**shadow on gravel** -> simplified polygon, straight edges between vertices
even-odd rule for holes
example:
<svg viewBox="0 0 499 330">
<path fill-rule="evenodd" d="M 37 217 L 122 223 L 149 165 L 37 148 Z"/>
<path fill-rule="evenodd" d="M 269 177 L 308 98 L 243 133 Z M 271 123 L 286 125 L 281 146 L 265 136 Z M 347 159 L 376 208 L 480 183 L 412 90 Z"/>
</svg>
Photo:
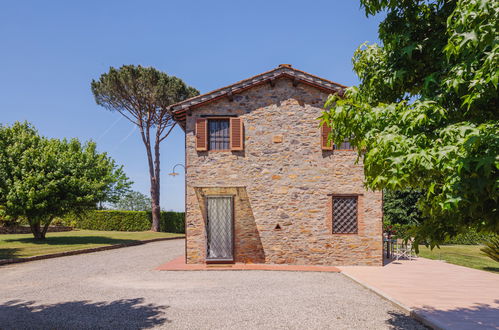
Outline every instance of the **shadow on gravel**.
<svg viewBox="0 0 499 330">
<path fill-rule="evenodd" d="M 145 304 L 143 297 L 134 299 L 125 299 L 107 302 L 73 301 L 47 305 L 38 305 L 33 301 L 24 301 L 17 300 L 9 301 L 0 305 L 0 328 L 5 329 L 83 329 L 147 329 L 170 322 L 165 316 L 165 310 L 170 306 L 162 306 L 151 304 Z"/>
<path fill-rule="evenodd" d="M 429 329 L 421 323 L 415 319 L 401 312 L 389 311 L 390 318 L 386 322 L 389 326 L 390 329 L 398 330 L 417 329 Z"/>
<path fill-rule="evenodd" d="M 29 243 L 29 244 L 46 245 L 62 245 L 85 244 L 116 244 L 137 242 L 140 240 L 128 239 L 118 239 L 106 237 L 98 236 L 68 236 L 52 237 L 48 236 L 45 240 L 36 240 L 31 237 L 29 238 L 5 239 L 4 242 Z"/>
</svg>

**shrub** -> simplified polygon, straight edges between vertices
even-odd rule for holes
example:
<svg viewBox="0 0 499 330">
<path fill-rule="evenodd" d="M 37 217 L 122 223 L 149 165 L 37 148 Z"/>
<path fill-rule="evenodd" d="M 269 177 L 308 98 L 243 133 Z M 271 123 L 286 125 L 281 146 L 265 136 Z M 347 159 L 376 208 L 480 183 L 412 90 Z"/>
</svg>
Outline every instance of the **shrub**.
<svg viewBox="0 0 499 330">
<path fill-rule="evenodd" d="M 494 236 L 485 242 L 485 247 L 480 250 L 485 253 L 488 256 L 495 261 L 499 262 L 499 236 Z"/>
<path fill-rule="evenodd" d="M 486 232 L 478 232 L 475 228 L 470 228 L 464 233 L 460 233 L 455 236 L 451 238 L 447 238 L 442 245 L 449 245 L 453 244 L 460 245 L 478 245 L 483 244 L 487 241 L 495 237 L 495 234 Z M 383 232 L 387 234 L 393 238 L 400 238 L 404 239 L 412 237 L 413 228 L 418 225 L 405 224 L 395 223 L 391 223 L 387 221 L 383 221 Z"/>
<path fill-rule="evenodd" d="M 185 233 L 185 212 L 175 212 L 169 211 L 171 212 L 161 212 L 160 223 L 160 231 L 164 232 L 179 233 Z"/>
<path fill-rule="evenodd" d="M 9 219 L 0 217 L 0 227 L 14 227 L 17 223 L 17 219 Z"/>
<path fill-rule="evenodd" d="M 69 226 L 82 229 L 95 230 L 124 231 L 143 231 L 150 230 L 152 222 L 151 212 L 141 211 L 128 211 L 106 210 L 92 210 L 79 215 L 73 214 L 65 216 L 56 222 Z M 183 212 L 161 212 L 160 231 L 178 233 L 184 233 L 185 223 L 185 217 Z"/>
<path fill-rule="evenodd" d="M 488 240 L 494 237 L 494 234 L 483 232 L 478 232 L 474 229 L 470 227 L 467 232 L 458 234 L 455 237 L 445 240 L 444 244 L 452 244 L 469 245 L 473 245 L 484 244 Z"/>
</svg>

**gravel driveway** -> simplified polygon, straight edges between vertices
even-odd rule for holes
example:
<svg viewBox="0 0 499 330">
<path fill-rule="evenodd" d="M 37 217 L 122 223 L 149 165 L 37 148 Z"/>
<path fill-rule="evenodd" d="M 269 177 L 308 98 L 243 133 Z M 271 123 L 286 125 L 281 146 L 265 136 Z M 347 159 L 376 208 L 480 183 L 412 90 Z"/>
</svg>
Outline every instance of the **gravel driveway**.
<svg viewBox="0 0 499 330">
<path fill-rule="evenodd" d="M 114 250 L 38 261 L 0 267 L 0 329 L 75 329 L 80 328 L 121 329 L 156 328 L 197 329 L 324 329 L 425 329 L 422 325 L 407 316 L 403 311 L 342 275 L 335 273 L 256 271 L 208 271 L 177 272 L 155 271 L 155 267 L 182 254 L 184 247 L 184 240 L 172 240 Z"/>
</svg>

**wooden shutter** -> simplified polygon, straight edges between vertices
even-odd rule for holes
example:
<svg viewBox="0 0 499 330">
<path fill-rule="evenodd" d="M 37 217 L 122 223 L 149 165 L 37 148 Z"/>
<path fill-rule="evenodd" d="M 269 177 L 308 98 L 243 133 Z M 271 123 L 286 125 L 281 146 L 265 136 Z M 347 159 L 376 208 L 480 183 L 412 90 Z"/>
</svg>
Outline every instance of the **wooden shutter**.
<svg viewBox="0 0 499 330">
<path fill-rule="evenodd" d="M 325 124 L 324 123 L 321 127 L 321 144 L 322 150 L 333 150 L 333 142 L 331 141 L 328 142 L 328 138 L 330 131 L 331 133 L 331 128 Z"/>
<path fill-rule="evenodd" d="M 238 118 L 230 118 L 230 147 L 231 151 L 240 151 L 244 149 L 244 135 L 243 122 L 242 118 L 236 117 Z"/>
<path fill-rule="evenodd" d="M 208 136 L 207 123 L 207 119 L 203 118 L 198 118 L 196 121 L 196 150 L 199 151 L 207 151 L 208 149 Z"/>
</svg>

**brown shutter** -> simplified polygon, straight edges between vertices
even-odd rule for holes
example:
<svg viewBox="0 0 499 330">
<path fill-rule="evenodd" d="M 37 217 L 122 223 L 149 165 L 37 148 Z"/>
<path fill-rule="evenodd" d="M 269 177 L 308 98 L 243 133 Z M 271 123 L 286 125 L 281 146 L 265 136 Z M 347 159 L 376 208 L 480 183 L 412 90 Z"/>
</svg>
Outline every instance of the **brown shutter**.
<svg viewBox="0 0 499 330">
<path fill-rule="evenodd" d="M 322 150 L 333 150 L 333 142 L 328 140 L 329 133 L 331 132 L 331 128 L 324 123 L 321 127 L 321 144 Z"/>
<path fill-rule="evenodd" d="M 207 119 L 203 118 L 200 118 L 196 120 L 196 150 L 199 151 L 207 151 L 208 149 L 208 138 L 207 123 Z"/>
<path fill-rule="evenodd" d="M 238 118 L 230 118 L 230 147 L 232 151 L 240 151 L 244 149 L 244 135 L 243 122 L 242 118 L 236 117 Z"/>
</svg>

